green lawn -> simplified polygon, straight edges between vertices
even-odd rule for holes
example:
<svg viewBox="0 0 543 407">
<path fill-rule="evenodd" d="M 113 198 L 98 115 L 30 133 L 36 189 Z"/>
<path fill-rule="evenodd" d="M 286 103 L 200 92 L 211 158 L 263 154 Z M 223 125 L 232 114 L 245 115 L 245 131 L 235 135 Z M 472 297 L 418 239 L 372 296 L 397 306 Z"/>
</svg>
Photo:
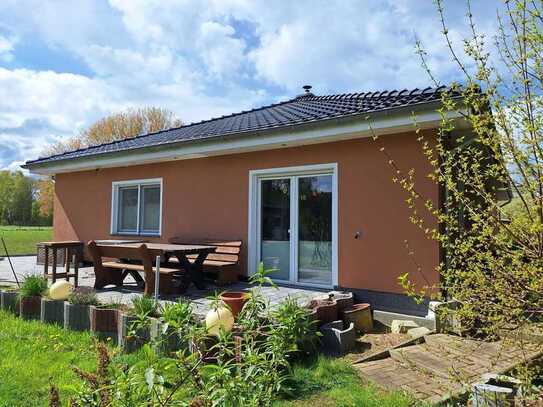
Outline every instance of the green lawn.
<svg viewBox="0 0 543 407">
<path fill-rule="evenodd" d="M 5 241 L 10 255 L 36 254 L 36 243 L 43 241 L 48 241 L 52 239 L 52 227 L 38 227 L 16 226 L 0 226 L 0 237 L 3 237 Z M 0 257 L 6 256 L 4 250 L 0 243 Z"/>
<path fill-rule="evenodd" d="M 47 405 L 49 383 L 51 379 L 59 388 L 63 403 L 80 388 L 81 384 L 69 367 L 76 365 L 86 370 L 93 370 L 96 365 L 91 336 L 87 333 L 67 331 L 59 327 L 35 322 L 27 322 L 0 310 L 0 407 L 24 406 L 26 407 Z M 293 389 L 291 399 L 278 400 L 273 407 L 303 406 L 312 407 L 352 406 L 405 407 L 415 405 L 410 399 L 399 394 L 386 394 L 370 386 L 362 384 L 352 367 L 345 361 L 321 356 L 317 360 L 295 365 L 293 378 L 289 384 Z M 128 356 L 118 356 L 125 363 L 131 364 L 144 359 L 137 354 Z"/>
</svg>

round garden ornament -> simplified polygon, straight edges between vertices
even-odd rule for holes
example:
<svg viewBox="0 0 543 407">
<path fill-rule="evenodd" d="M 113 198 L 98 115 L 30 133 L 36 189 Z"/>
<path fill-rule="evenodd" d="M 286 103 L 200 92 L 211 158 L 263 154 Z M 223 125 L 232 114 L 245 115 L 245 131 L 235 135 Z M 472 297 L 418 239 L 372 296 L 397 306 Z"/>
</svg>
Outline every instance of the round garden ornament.
<svg viewBox="0 0 543 407">
<path fill-rule="evenodd" d="M 56 300 L 66 300 L 69 296 L 73 290 L 73 286 L 70 282 L 62 280 L 64 281 L 57 281 L 50 286 L 49 291 L 49 298 Z"/>
<path fill-rule="evenodd" d="M 225 307 L 221 307 L 216 310 L 211 310 L 207 313 L 205 321 L 207 330 L 210 335 L 218 336 L 219 332 L 221 328 L 228 332 L 232 330 L 234 323 L 234 318 L 231 311 Z"/>
</svg>

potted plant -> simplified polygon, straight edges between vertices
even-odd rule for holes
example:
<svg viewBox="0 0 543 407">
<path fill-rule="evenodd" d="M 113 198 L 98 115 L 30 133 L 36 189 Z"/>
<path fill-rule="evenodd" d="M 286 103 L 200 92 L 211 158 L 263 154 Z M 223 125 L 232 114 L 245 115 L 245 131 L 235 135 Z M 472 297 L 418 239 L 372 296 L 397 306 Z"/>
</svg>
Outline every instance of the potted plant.
<svg viewBox="0 0 543 407">
<path fill-rule="evenodd" d="M 0 292 L 0 308 L 7 311 L 18 314 L 19 310 L 18 299 L 18 292 L 16 287 L 12 286 L 3 286 Z"/>
<path fill-rule="evenodd" d="M 160 313 L 158 305 L 153 298 L 146 296 L 142 296 L 132 299 L 132 308 L 121 311 L 119 316 L 118 339 L 118 343 L 122 350 L 128 353 L 134 352 L 143 346 L 143 344 L 149 342 L 150 338 L 150 333 L 151 319 L 155 319 L 159 317 Z"/>
<path fill-rule="evenodd" d="M 226 291 L 219 295 L 220 300 L 230 309 L 235 319 L 249 298 L 249 293 L 245 292 L 237 291 Z"/>
<path fill-rule="evenodd" d="M 92 289 L 84 287 L 79 287 L 72 292 L 64 304 L 64 328 L 79 331 L 85 331 L 90 329 L 90 321 L 89 312 L 90 306 L 97 305 L 98 301 L 95 293 Z"/>
<path fill-rule="evenodd" d="M 151 319 L 151 339 L 156 350 L 159 353 L 169 354 L 176 351 L 188 349 L 188 344 L 183 341 L 184 334 L 190 327 L 196 323 L 192 307 L 188 301 L 180 301 L 176 303 L 166 303 L 162 309 L 162 315 L 160 319 Z"/>
<path fill-rule="evenodd" d="M 118 336 L 119 316 L 119 310 L 123 309 L 126 305 L 118 303 L 108 303 L 106 304 L 91 305 L 89 309 L 90 326 L 90 330 L 99 340 L 110 340 L 117 345 Z"/>
<path fill-rule="evenodd" d="M 40 319 L 41 311 L 41 297 L 47 292 L 47 279 L 41 276 L 29 275 L 25 279 L 21 285 L 19 292 L 19 310 L 20 316 L 24 319 Z"/>
</svg>

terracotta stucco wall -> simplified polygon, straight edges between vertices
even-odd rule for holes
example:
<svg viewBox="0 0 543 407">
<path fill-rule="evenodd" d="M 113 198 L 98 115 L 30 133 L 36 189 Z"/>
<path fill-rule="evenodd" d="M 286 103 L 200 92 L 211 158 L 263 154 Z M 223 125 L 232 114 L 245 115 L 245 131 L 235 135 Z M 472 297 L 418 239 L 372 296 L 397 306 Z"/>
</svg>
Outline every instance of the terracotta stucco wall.
<svg viewBox="0 0 543 407">
<path fill-rule="evenodd" d="M 155 164 L 57 175 L 55 189 L 54 239 L 59 240 L 87 240 L 110 238 L 111 197 L 112 181 L 163 177 L 163 236 L 157 241 L 164 241 L 173 236 L 184 236 L 187 240 L 208 237 L 236 239 L 244 239 L 244 265 L 247 254 L 249 170 L 337 162 L 338 166 L 338 188 L 339 284 L 343 287 L 401 293 L 396 277 L 408 270 L 419 284 L 435 283 L 438 278 L 435 267 L 439 260 L 438 245 L 429 241 L 408 219 L 410 213 L 405 204 L 406 195 L 398 185 L 391 183 L 392 173 L 385 157 L 370 138 L 275 150 Z M 415 168 L 418 180 L 417 189 L 425 196 L 437 202 L 439 189 L 423 176 L 428 173 L 428 166 L 414 133 L 384 136 L 380 140 L 401 168 Z M 415 260 L 422 268 L 426 279 L 421 277 L 406 251 L 405 240 L 415 253 Z M 353 238 L 357 231 L 363 232 L 360 239 Z"/>
</svg>

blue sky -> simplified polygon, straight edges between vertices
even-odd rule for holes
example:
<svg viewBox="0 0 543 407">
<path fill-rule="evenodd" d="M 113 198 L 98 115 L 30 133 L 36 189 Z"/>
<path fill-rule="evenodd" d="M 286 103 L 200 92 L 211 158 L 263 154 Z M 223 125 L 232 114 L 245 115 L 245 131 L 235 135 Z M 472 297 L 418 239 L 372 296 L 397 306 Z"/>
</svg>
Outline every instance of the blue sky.
<svg viewBox="0 0 543 407">
<path fill-rule="evenodd" d="M 330 1 L 308 0 L 287 1 L 213 0 L 0 0 L 0 169 L 17 169 L 22 162 L 38 157 L 50 143 L 70 137 L 103 116 L 131 107 L 156 106 L 172 109 L 184 122 L 197 121 L 290 98 L 300 93 L 302 85 L 311 84 L 317 94 L 424 87 L 430 84 L 414 51 L 415 35 L 421 39 L 430 54 L 430 65 L 443 83 L 458 79 L 440 34 L 439 20 L 432 0 L 344 0 Z M 452 38 L 459 47 L 467 31 L 464 1 L 449 0 L 445 2 Z M 496 31 L 495 11 L 502 3 L 498 0 L 473 0 L 476 20 L 489 39 Z"/>
</svg>

